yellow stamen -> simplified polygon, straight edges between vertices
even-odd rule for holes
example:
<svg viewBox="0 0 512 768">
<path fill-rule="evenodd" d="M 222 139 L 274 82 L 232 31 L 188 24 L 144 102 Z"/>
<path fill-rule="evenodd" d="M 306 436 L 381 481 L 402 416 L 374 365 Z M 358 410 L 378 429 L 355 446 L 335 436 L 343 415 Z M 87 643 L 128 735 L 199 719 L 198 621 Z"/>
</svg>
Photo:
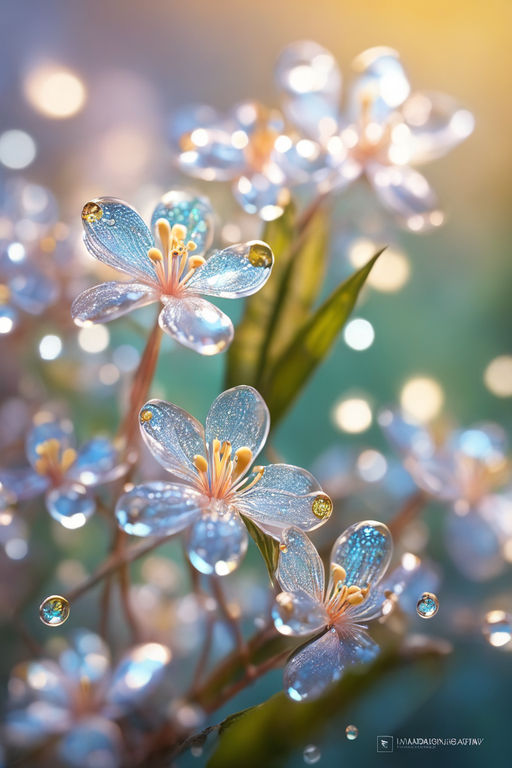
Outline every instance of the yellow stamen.
<svg viewBox="0 0 512 768">
<path fill-rule="evenodd" d="M 185 239 L 187 232 L 186 227 L 180 224 L 174 224 L 171 231 L 173 239 L 177 241 L 181 244 Z"/>
<path fill-rule="evenodd" d="M 359 591 L 357 592 L 352 594 L 347 597 L 347 602 L 352 605 L 358 605 L 362 603 L 364 601 L 365 597 Z"/>
<path fill-rule="evenodd" d="M 358 585 L 350 585 L 352 586 L 348 587 L 348 595 L 353 594 L 361 591 Z"/>
<path fill-rule="evenodd" d="M 346 577 L 346 570 L 342 566 L 335 564 L 332 565 L 333 580 L 335 584 L 340 581 L 343 582 Z"/>
<path fill-rule="evenodd" d="M 153 247 L 149 249 L 147 254 L 149 258 L 154 264 L 161 263 L 163 262 L 163 257 L 162 252 L 158 249 L 154 247 Z"/>
<path fill-rule="evenodd" d="M 62 471 L 65 472 L 75 463 L 77 457 L 77 453 L 74 449 L 70 448 L 66 448 L 63 452 L 61 457 L 60 464 Z"/>
<path fill-rule="evenodd" d="M 195 270 L 205 264 L 205 260 L 202 256 L 198 255 L 189 258 L 189 267 L 191 270 Z"/>
<path fill-rule="evenodd" d="M 235 456 L 235 466 L 232 475 L 233 482 L 235 480 L 243 474 L 252 461 L 252 450 L 247 447 L 241 447 L 236 451 Z"/>
<path fill-rule="evenodd" d="M 170 249 L 171 235 L 171 229 L 169 223 L 166 219 L 161 218 L 157 220 L 156 225 L 160 241 L 161 241 L 163 252 L 167 255 Z"/>
<path fill-rule="evenodd" d="M 199 472 L 203 473 L 207 472 L 208 466 L 206 459 L 200 455 L 194 455 L 193 460 L 194 465 Z"/>
</svg>

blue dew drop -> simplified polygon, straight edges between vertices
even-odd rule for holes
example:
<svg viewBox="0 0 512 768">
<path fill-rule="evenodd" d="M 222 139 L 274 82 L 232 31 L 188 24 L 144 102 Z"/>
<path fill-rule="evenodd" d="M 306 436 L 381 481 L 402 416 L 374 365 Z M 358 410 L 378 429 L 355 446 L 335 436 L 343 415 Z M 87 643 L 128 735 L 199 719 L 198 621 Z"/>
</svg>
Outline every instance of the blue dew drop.
<svg viewBox="0 0 512 768">
<path fill-rule="evenodd" d="M 315 764 L 320 761 L 321 757 L 321 752 L 319 748 L 315 745 L 309 745 L 304 748 L 303 754 L 303 759 L 306 764 L 310 765 Z"/>
<path fill-rule="evenodd" d="M 422 618 L 429 619 L 436 615 L 439 609 L 439 601 L 437 597 L 434 593 L 424 592 L 418 601 L 416 607 L 417 614 Z"/>
<path fill-rule="evenodd" d="M 357 739 L 359 732 L 357 726 L 353 725 L 354 724 L 350 724 L 346 726 L 345 733 L 347 739 L 352 741 Z"/>
<path fill-rule="evenodd" d="M 41 621 L 47 626 L 60 626 L 68 619 L 70 612 L 70 606 L 68 601 L 64 597 L 57 595 L 51 595 L 44 599 L 40 606 L 39 612 Z"/>
</svg>

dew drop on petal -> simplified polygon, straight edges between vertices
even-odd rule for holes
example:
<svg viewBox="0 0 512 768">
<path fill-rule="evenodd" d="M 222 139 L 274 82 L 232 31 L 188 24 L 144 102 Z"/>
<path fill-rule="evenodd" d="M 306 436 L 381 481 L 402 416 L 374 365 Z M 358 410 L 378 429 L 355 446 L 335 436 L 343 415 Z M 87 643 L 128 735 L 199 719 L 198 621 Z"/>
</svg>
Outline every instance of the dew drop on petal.
<svg viewBox="0 0 512 768">
<path fill-rule="evenodd" d="M 428 619 L 433 617 L 438 612 L 439 606 L 439 601 L 436 595 L 432 593 L 424 592 L 418 601 L 416 608 L 417 613 L 421 618 Z"/>
<path fill-rule="evenodd" d="M 251 264 L 256 267 L 269 267 L 272 263 L 272 252 L 269 246 L 265 243 L 259 241 L 255 241 L 250 244 L 248 258 Z"/>
<path fill-rule="evenodd" d="M 304 763 L 309 765 L 314 764 L 320 761 L 322 755 L 320 750 L 317 746 L 313 745 L 309 745 L 305 747 L 303 753 L 303 757 Z"/>
<path fill-rule="evenodd" d="M 355 725 L 351 724 L 348 724 L 345 730 L 346 738 L 349 740 L 353 740 L 357 739 L 358 735 L 358 729 Z"/>
<path fill-rule="evenodd" d="M 85 204 L 82 210 L 82 218 L 89 223 L 94 223 L 98 221 L 102 218 L 103 214 L 103 210 L 99 204 L 91 201 Z"/>
<path fill-rule="evenodd" d="M 40 618 L 43 623 L 48 626 L 60 626 L 69 618 L 70 608 L 69 602 L 64 597 L 57 595 L 51 595 L 43 600 L 40 606 Z"/>
<path fill-rule="evenodd" d="M 331 499 L 326 495 L 317 495 L 312 504 L 312 512 L 317 518 L 321 520 L 325 520 L 329 518 L 332 512 L 333 506 Z"/>
<path fill-rule="evenodd" d="M 485 615 L 482 630 L 484 636 L 491 646 L 504 650 L 512 651 L 512 614 L 506 612 L 501 610 L 492 610 Z"/>
</svg>

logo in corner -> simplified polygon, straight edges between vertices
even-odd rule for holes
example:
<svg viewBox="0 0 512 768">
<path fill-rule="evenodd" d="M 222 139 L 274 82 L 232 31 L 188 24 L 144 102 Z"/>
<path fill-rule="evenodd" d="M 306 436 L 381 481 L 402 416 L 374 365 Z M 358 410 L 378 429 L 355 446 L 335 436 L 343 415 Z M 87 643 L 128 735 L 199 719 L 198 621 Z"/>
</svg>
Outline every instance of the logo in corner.
<svg viewBox="0 0 512 768">
<path fill-rule="evenodd" d="M 389 753 L 393 752 L 393 736 L 377 736 L 377 752 L 385 753 Z"/>
</svg>

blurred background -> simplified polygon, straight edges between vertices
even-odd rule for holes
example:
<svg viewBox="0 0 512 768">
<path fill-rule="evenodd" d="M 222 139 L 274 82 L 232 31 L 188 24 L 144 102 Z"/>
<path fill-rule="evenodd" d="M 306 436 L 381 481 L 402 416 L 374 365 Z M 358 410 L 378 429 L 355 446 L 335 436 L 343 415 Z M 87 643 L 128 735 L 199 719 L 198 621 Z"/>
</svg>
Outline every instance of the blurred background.
<svg viewBox="0 0 512 768">
<path fill-rule="evenodd" d="M 289 463 L 318 468 L 318 458 L 334 446 L 340 457 L 334 473 L 357 472 L 357 460 L 366 449 L 378 451 L 390 472 L 395 460 L 375 421 L 379 407 L 400 403 L 423 422 L 441 418 L 456 425 L 492 420 L 511 431 L 512 359 L 510 316 L 510 202 L 512 106 L 509 97 L 511 5 L 507 0 L 432 2 L 309 0 L 249 3 L 154 0 L 139 2 L 72 3 L 56 0 L 34 5 L 26 0 L 3 0 L 0 36 L 0 177 L 2 184 L 41 185 L 55 197 L 36 204 L 57 206 L 41 259 L 59 270 L 59 300 L 40 318 L 24 316 L 16 330 L 0 339 L 2 362 L 0 447 L 10 458 L 34 411 L 47 402 L 73 419 L 83 440 L 98 430 L 114 433 L 121 404 L 154 315 L 146 310 L 88 337 L 71 326 L 68 309 L 72 299 L 102 274 L 80 243 L 80 212 L 85 200 L 102 195 L 120 196 L 148 216 L 159 196 L 174 185 L 198 189 L 209 195 L 219 216 L 219 243 L 259 236 L 260 224 L 237 209 L 227 185 L 193 182 L 176 171 L 169 140 L 172 111 L 190 102 L 204 102 L 223 109 L 249 97 L 278 106 L 272 68 L 282 47 L 297 39 L 313 39 L 332 51 L 349 82 L 351 60 L 365 48 L 383 44 L 399 50 L 414 88 L 445 91 L 476 115 L 475 133 L 451 154 L 423 169 L 446 212 L 446 224 L 428 235 L 398 231 L 360 190 L 337 199 L 332 221 L 329 285 L 350 273 L 384 236 L 395 257 L 370 279 L 353 316 L 368 322 L 347 330 L 274 436 L 274 447 Z M 505 766 L 511 672 L 510 655 L 490 646 L 481 634 L 481 618 L 487 610 L 512 607 L 509 572 L 486 584 L 470 583 L 449 564 L 441 534 L 444 508 L 430 504 L 409 543 L 442 565 L 438 623 L 427 631 L 449 638 L 456 646 L 439 681 L 399 678 L 355 705 L 348 721 L 357 724 L 360 736 L 352 744 L 333 732 L 318 743 L 324 763 L 366 766 L 376 761 L 375 738 L 379 734 L 485 737 L 483 748 L 434 753 L 442 764 L 477 766 L 486 758 Z M 27 544 L 5 550 L 1 604 L 6 613 L 21 601 L 29 629 L 43 642 L 49 633 L 37 620 L 40 595 L 66 591 L 98 563 L 98 540 L 108 547 L 104 524 L 96 519 L 80 532 L 60 530 L 36 504 L 16 535 Z M 202 417 L 223 385 L 224 357 L 200 358 L 165 339 L 153 392 Z M 356 518 L 391 518 L 399 501 L 379 486 L 340 504 L 330 530 L 334 536 Z M 275 672 L 242 695 L 226 712 L 261 701 L 278 689 L 281 675 Z M 6 632 L 2 678 L 22 655 L 15 632 Z M 94 595 L 72 611 L 72 623 L 93 626 Z M 428 764 L 431 753 L 395 753 L 396 765 Z M 0 209 L 0 240 L 11 238 L 5 191 Z M 262 568 L 254 556 L 244 566 L 248 582 Z M 415 631 L 425 631 L 424 621 L 412 619 Z M 18 238 L 35 235 L 26 223 Z M 300 750 L 288 764 L 302 765 Z M 179 550 L 170 548 L 169 558 L 179 558 Z"/>
</svg>

